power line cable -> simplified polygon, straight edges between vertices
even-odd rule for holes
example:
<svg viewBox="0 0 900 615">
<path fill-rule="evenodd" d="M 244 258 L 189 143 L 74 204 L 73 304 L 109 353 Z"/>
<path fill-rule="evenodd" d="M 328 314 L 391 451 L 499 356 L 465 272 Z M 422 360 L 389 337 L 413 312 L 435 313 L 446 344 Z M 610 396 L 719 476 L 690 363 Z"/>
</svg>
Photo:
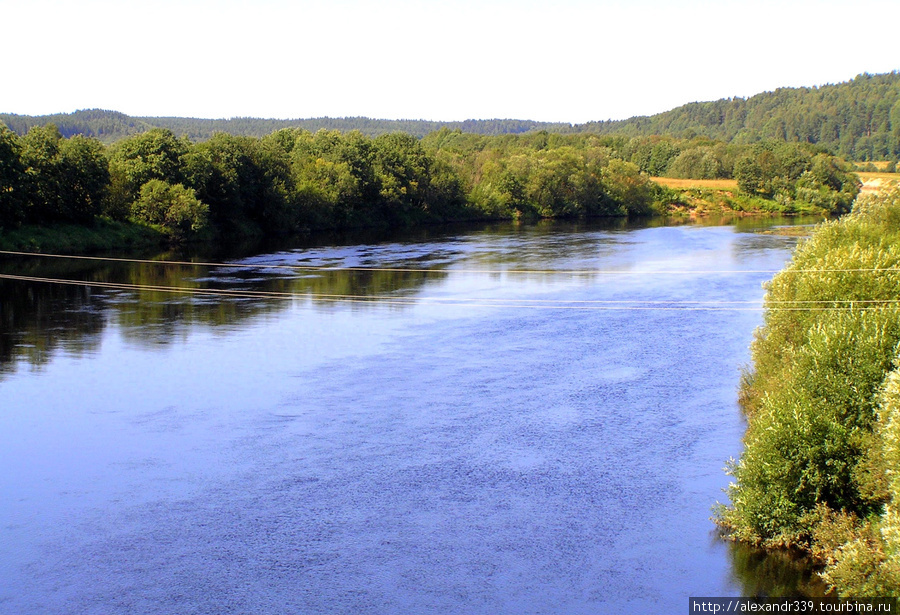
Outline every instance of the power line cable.
<svg viewBox="0 0 900 615">
<path fill-rule="evenodd" d="M 826 310 L 863 310 L 895 307 L 900 306 L 900 299 L 868 300 L 779 300 L 775 306 L 758 301 L 622 300 L 503 299 L 484 298 L 480 299 L 428 297 L 404 297 L 380 295 L 357 295 L 248 290 L 244 289 L 219 289 L 90 281 L 0 274 L 0 279 L 103 288 L 112 290 L 160 292 L 229 298 L 268 299 L 308 299 L 326 302 L 367 303 L 382 305 L 425 305 L 455 307 L 489 307 L 576 310 L 589 310 L 736 311 L 752 311 L 775 310 L 781 311 Z"/>
<path fill-rule="evenodd" d="M 420 273 L 440 273 L 513 274 L 559 274 L 582 275 L 678 275 L 763 274 L 771 275 L 779 273 L 825 273 L 900 272 L 900 267 L 827 269 L 711 270 L 645 270 L 593 269 L 570 270 L 550 269 L 456 269 L 371 267 L 355 266 L 342 267 L 330 266 L 271 264 L 261 263 L 221 263 L 197 261 L 178 261 L 122 258 L 80 255 L 68 255 L 0 250 L 2 255 L 131 263 L 162 265 L 197 266 L 212 267 L 262 269 L 281 269 L 297 271 L 314 271 L 329 272 L 348 271 L 371 272 Z"/>
</svg>

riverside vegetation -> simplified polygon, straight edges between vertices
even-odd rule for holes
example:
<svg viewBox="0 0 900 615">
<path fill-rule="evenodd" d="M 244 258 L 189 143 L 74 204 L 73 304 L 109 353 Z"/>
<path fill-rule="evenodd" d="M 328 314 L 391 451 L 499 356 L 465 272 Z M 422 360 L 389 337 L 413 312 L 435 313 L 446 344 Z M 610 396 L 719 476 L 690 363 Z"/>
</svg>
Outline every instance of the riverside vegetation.
<svg viewBox="0 0 900 615">
<path fill-rule="evenodd" d="M 287 234 L 302 230 L 408 226 L 449 221 L 607 216 L 643 216 L 715 209 L 732 211 L 837 214 L 848 212 L 860 185 L 848 164 L 813 144 L 766 141 L 748 145 L 727 144 L 704 138 L 632 137 L 538 133 L 486 136 L 442 129 L 420 140 L 402 132 L 369 137 L 358 132 L 279 130 L 259 139 L 220 133 L 196 143 L 165 129 L 153 129 L 106 146 L 97 139 L 80 135 L 64 138 L 54 125 L 36 126 L 22 137 L 0 124 L 0 245 L 9 248 L 76 250 L 163 240 L 176 242 L 226 236 Z M 689 194 L 653 183 L 649 176 L 736 180 L 739 190 Z M 66 224 L 53 238 L 45 229 Z"/>
<path fill-rule="evenodd" d="M 718 521 L 734 538 L 771 547 L 801 547 L 825 565 L 823 577 L 839 594 L 849 596 L 900 596 L 900 406 L 900 190 L 861 196 L 851 215 L 821 225 L 808 240 L 799 245 L 789 266 L 773 278 L 767 289 L 765 323 L 757 332 L 752 347 L 753 368 L 744 375 L 740 395 L 748 421 L 744 454 L 729 467 L 735 481 L 728 490 L 732 506 L 719 508 Z"/>
</svg>

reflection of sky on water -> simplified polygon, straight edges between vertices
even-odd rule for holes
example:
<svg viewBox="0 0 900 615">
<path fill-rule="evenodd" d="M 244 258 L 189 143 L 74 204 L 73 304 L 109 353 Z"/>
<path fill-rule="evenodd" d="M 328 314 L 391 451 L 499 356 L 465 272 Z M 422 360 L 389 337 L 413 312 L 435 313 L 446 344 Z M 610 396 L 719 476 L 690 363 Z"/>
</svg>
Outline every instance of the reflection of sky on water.
<svg viewBox="0 0 900 615">
<path fill-rule="evenodd" d="M 398 612 L 663 612 L 684 609 L 688 595 L 739 594 L 726 546 L 710 541 L 710 508 L 728 482 L 721 465 L 738 451 L 743 424 L 734 403 L 738 372 L 760 312 L 600 311 L 561 309 L 557 301 L 760 300 L 766 275 L 707 274 L 698 271 L 774 270 L 784 264 L 790 239 L 737 233 L 733 227 L 665 227 L 623 230 L 583 228 L 577 235 L 550 225 L 450 236 L 421 243 L 402 242 L 283 251 L 238 262 L 259 262 L 260 269 L 135 266 L 72 271 L 85 278 L 289 292 L 300 298 L 200 299 L 147 291 L 112 292 L 27 285 L 14 297 L 17 316 L 3 320 L 13 364 L 27 366 L 29 340 L 45 340 L 41 371 L 8 372 L 0 382 L 0 487 L 8 517 L 0 535 L 0 608 L 23 614 L 49 612 Z M 292 276 L 271 267 L 303 257 L 311 262 L 444 263 L 441 272 L 309 272 Z M 307 297 L 324 293 L 417 298 L 412 304 L 331 302 Z M 628 274 L 512 273 L 513 269 L 616 270 Z M 650 271 L 686 271 L 679 275 L 633 274 Z M 524 308 L 526 299 L 546 309 Z"/>
</svg>

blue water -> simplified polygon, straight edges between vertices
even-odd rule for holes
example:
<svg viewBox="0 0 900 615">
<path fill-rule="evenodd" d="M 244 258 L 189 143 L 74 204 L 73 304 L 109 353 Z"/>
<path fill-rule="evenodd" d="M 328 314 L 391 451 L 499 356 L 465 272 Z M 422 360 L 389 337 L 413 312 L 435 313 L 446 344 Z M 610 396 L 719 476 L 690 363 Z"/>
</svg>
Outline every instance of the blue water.
<svg viewBox="0 0 900 615">
<path fill-rule="evenodd" d="M 738 596 L 747 592 L 709 518 L 728 481 L 724 461 L 739 454 L 744 424 L 736 404 L 736 388 L 754 328 L 761 324 L 762 283 L 788 260 L 794 240 L 722 225 L 614 229 L 559 224 L 463 231 L 365 244 L 314 245 L 235 258 L 252 268 L 99 263 L 54 264 L 51 276 L 38 260 L 5 261 L 7 271 L 27 269 L 32 276 L 287 293 L 262 297 L 185 296 L 148 290 L 63 288 L 39 282 L 3 282 L 5 368 L 0 375 L 0 612 L 12 614 L 223 613 L 683 613 L 690 596 Z M 424 269 L 405 272 L 285 270 L 272 265 Z"/>
</svg>

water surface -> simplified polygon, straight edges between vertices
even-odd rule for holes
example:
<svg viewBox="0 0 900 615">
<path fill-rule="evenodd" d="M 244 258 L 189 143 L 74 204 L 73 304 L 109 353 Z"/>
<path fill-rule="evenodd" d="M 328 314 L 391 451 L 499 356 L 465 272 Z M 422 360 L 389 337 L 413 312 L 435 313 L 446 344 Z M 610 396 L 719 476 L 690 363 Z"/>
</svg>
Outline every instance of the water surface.
<svg viewBox="0 0 900 615">
<path fill-rule="evenodd" d="M 787 261 L 794 239 L 751 232 L 742 226 L 605 226 L 561 223 L 448 231 L 356 243 L 330 242 L 221 259 L 241 267 L 3 258 L 3 274 L 92 282 L 86 286 L 0 279 L 0 499 L 0 613 L 517 613 L 678 612 L 691 596 L 747 595 L 771 587 L 744 554 L 732 557 L 709 521 L 713 504 L 723 498 L 725 459 L 739 455 L 744 424 L 736 404 L 736 388 L 754 328 L 761 323 L 762 283 Z M 173 294 L 167 287 L 189 288 L 211 294 Z"/>
</svg>

